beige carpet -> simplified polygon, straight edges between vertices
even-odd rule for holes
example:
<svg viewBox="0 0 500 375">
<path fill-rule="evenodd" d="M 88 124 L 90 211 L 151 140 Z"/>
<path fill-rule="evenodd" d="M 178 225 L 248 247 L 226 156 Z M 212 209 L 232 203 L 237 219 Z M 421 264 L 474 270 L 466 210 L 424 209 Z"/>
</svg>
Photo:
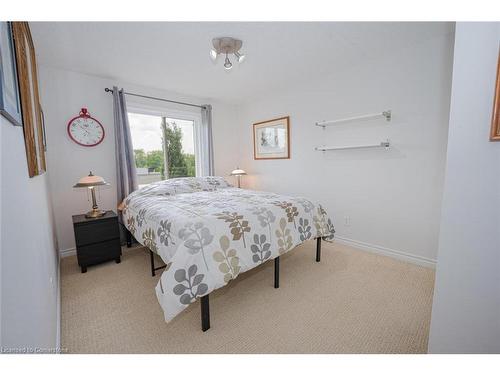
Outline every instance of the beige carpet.
<svg viewBox="0 0 500 375">
<path fill-rule="evenodd" d="M 149 255 L 144 248 L 126 249 L 120 265 L 112 262 L 89 268 L 87 274 L 81 274 L 74 257 L 63 258 L 61 264 L 62 286 L 62 347 L 73 353 L 426 353 L 435 271 L 361 251 L 339 244 L 324 244 L 321 264 L 314 261 L 315 243 L 310 241 L 281 257 L 281 288 L 273 289 L 273 262 L 269 262 L 240 276 L 229 285 L 211 294 L 211 329 L 204 333 L 200 329 L 200 307 L 197 301 L 167 325 L 153 290 L 159 277 L 151 278 L 149 271 Z"/>
</svg>

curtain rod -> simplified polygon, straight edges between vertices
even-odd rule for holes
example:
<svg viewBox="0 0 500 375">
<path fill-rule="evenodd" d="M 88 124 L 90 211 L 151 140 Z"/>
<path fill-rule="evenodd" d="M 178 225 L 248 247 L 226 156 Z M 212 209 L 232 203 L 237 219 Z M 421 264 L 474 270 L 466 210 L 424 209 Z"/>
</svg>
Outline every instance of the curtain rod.
<svg viewBox="0 0 500 375">
<path fill-rule="evenodd" d="M 205 108 L 205 106 L 199 105 L 194 104 L 190 103 L 175 101 L 161 98 L 148 96 L 144 95 L 127 92 L 122 92 L 127 95 L 145 98 L 155 100 L 167 102 L 177 104 L 195 107 L 203 109 Z M 105 92 L 108 92 L 113 93 L 113 89 L 105 88 Z"/>
</svg>

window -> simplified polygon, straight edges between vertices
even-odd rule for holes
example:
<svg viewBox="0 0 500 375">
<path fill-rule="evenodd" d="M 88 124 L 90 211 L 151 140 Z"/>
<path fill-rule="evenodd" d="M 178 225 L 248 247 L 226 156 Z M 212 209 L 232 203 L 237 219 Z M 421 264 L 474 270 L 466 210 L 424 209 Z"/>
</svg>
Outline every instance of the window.
<svg viewBox="0 0 500 375">
<path fill-rule="evenodd" d="M 197 155 L 197 129 L 199 125 L 199 117 L 189 113 L 155 113 L 140 111 L 133 111 L 128 113 L 135 160 L 139 187 L 161 180 L 178 177 L 191 177 L 200 175 L 199 161 Z"/>
</svg>

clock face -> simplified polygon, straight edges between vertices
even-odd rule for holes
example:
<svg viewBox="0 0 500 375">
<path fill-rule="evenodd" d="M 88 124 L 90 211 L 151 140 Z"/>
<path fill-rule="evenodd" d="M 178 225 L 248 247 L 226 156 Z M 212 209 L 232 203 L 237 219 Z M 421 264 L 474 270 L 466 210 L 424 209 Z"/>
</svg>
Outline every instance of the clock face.
<svg viewBox="0 0 500 375">
<path fill-rule="evenodd" d="M 105 134 L 103 126 L 95 119 L 87 115 L 82 115 L 73 119 L 69 122 L 67 130 L 69 135 L 72 140 L 78 144 L 83 146 L 90 147 L 95 146 L 102 142 Z"/>
</svg>

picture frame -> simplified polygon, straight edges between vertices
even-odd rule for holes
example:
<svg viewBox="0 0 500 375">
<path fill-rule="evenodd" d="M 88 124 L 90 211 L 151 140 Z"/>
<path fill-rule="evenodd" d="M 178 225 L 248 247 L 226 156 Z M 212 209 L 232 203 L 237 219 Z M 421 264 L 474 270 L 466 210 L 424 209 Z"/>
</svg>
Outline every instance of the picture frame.
<svg viewBox="0 0 500 375">
<path fill-rule="evenodd" d="M 13 39 L 11 22 L 0 21 L 0 114 L 4 117 L 11 123 L 16 126 L 23 126 L 22 118 L 20 97 L 14 43 Z"/>
<path fill-rule="evenodd" d="M 254 160 L 279 159 L 290 159 L 290 123 L 289 116 L 286 116 L 252 124 L 253 126 L 254 156 Z"/>
<path fill-rule="evenodd" d="M 493 104 L 493 110 L 491 128 L 490 137 L 490 141 L 500 141 L 500 50 L 499 54 L 497 66 L 497 72 L 496 79 L 495 92 Z"/>
<path fill-rule="evenodd" d="M 27 22 L 12 22 L 12 32 L 14 43 L 19 86 L 22 118 L 28 166 L 28 171 L 30 178 L 41 174 L 46 171 L 45 149 L 45 133 L 39 96 L 37 67 L 36 63 L 35 50 L 29 26 Z"/>
</svg>

